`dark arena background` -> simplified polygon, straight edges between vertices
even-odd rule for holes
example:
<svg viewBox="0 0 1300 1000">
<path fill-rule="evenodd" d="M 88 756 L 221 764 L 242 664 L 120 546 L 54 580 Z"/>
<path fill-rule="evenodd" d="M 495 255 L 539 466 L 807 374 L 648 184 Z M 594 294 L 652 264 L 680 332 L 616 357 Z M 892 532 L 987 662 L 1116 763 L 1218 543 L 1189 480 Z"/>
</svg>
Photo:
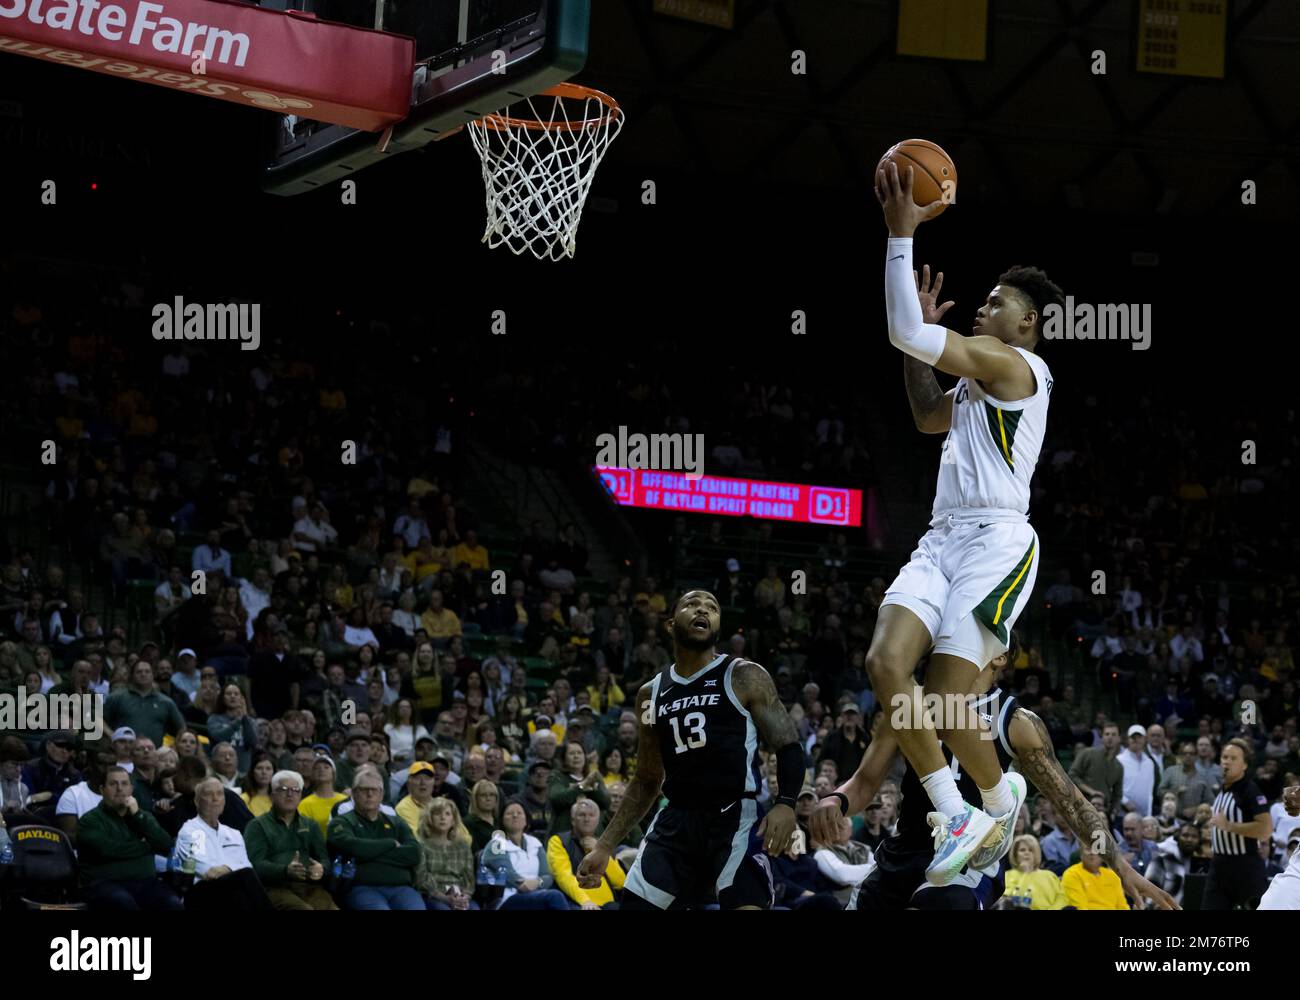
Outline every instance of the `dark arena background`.
<svg viewBox="0 0 1300 1000">
<path fill-rule="evenodd" d="M 42 975 L 96 969 L 94 938 L 152 940 L 150 985 L 192 977 L 202 948 L 263 942 L 262 982 L 287 983 L 313 938 L 274 908 L 339 908 L 357 945 L 372 934 L 362 908 L 503 909 L 460 939 L 393 917 L 375 943 L 454 943 L 460 955 L 592 948 L 584 989 L 638 956 L 617 922 L 672 925 L 616 912 L 600 937 L 572 937 L 561 918 L 509 917 L 510 908 L 617 909 L 661 798 L 621 838 L 599 890 L 580 887 L 575 867 L 638 784 L 637 691 L 674 660 L 668 621 L 683 593 L 707 589 L 721 610 L 717 649 L 766 667 L 806 759 L 794 809 L 800 846 L 769 861 L 774 909 L 825 911 L 775 939 L 818 946 L 814 956 L 755 952 L 753 936 L 727 926 L 736 964 L 858 982 L 896 955 L 1013 947 L 1016 967 L 1140 985 L 1170 972 L 1228 989 L 1284 968 L 1283 919 L 1250 911 L 1300 907 L 1300 746 L 1294 649 L 1300 624 L 1296 400 L 1290 364 L 1300 195 L 1300 6 L 1287 0 L 423 0 L 419 2 L 118 0 L 123 22 L 246 18 L 250 57 L 200 67 L 91 9 L 85 31 L 58 25 L 88 0 L 0 0 L 0 512 L 0 917 L 4 969 Z M 1075 306 L 1142 323 L 1142 335 L 1041 340 L 1055 385 L 1029 504 L 1041 561 L 1015 626 L 1017 651 L 996 682 L 1041 719 L 1060 772 L 1080 786 L 1125 864 L 1166 892 L 1179 913 L 1127 892 L 1032 779 L 986 909 L 1140 909 L 1124 916 L 839 918 L 902 810 L 903 757 L 829 843 L 809 825 L 892 722 L 869 652 L 885 592 L 927 530 L 945 438 L 918 432 L 887 323 L 875 167 L 887 149 L 909 137 L 937 142 L 957 166 L 956 197 L 916 233 L 914 263 L 944 271 L 945 324 L 963 334 L 1010 265 L 1040 266 Z M 613 97 L 621 126 L 591 177 L 563 155 L 539 162 L 499 203 L 586 198 L 571 253 L 550 260 L 484 243 L 485 173 L 465 125 L 566 79 Z M 607 445 L 639 434 L 701 444 L 659 464 Z M 181 335 L 185 305 L 212 315 L 248 320 L 226 340 Z M 756 749 L 758 814 L 778 806 L 776 747 Z M 339 953 L 339 980 L 398 982 L 386 946 L 374 967 Z M 275 820 L 282 771 L 302 776 L 299 822 Z M 526 132 L 564 150 L 611 123 L 596 126 Z M 258 96 L 217 100 L 197 92 L 204 74 Z M 55 695 L 85 696 L 100 725 L 55 708 Z M 130 908 L 215 912 L 183 924 Z M 395 843 L 385 862 L 367 838 L 377 823 Z M 309 103 L 338 120 L 285 119 Z"/>
</svg>

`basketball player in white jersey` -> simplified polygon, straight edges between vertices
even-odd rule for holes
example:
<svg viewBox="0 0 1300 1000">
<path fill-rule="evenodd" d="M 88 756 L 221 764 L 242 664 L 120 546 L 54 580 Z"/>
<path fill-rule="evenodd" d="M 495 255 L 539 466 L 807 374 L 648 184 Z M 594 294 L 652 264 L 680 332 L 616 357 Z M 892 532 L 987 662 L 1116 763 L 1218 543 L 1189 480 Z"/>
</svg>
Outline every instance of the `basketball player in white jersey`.
<svg viewBox="0 0 1300 1000">
<path fill-rule="evenodd" d="M 1258 909 L 1265 910 L 1300 910 L 1300 848 L 1291 855 L 1286 869 L 1274 877 L 1260 902 Z M 1287 813 L 1292 816 L 1300 816 L 1300 784 L 1284 789 L 1283 800 Z"/>
<path fill-rule="evenodd" d="M 1028 522 L 1030 483 L 1045 432 L 1053 376 L 1034 350 L 1041 337 L 1045 307 L 1062 299 L 1062 291 L 1037 269 L 1018 267 L 1005 272 L 978 311 L 971 337 L 936 324 L 953 303 L 936 304 L 943 276 L 931 287 L 928 265 L 921 281 L 912 268 L 912 236 L 918 225 L 942 209 L 939 201 L 923 207 L 914 203 L 911 166 L 902 177 L 892 162 L 876 174 L 876 190 L 888 227 L 885 287 L 890 342 L 905 354 L 905 381 L 917 428 L 926 433 L 946 433 L 930 528 L 885 595 L 866 662 L 876 696 L 885 707 L 897 740 L 938 811 L 949 818 L 925 877 L 934 885 L 948 884 L 967 866 L 982 870 L 1008 851 L 1016 813 L 1024 801 L 1026 785 L 1020 774 L 1004 774 L 988 732 L 977 721 L 952 727 L 947 743 L 981 792 L 983 809 L 964 802 L 935 734 L 934 721 L 918 710 L 907 716 L 890 708 L 922 700 L 912 670 L 931 647 L 926 694 L 968 694 L 984 665 L 1006 651 L 1008 635 L 1033 590 L 1040 556 L 1037 534 Z M 931 368 L 959 377 L 956 387 L 944 394 Z"/>
</svg>

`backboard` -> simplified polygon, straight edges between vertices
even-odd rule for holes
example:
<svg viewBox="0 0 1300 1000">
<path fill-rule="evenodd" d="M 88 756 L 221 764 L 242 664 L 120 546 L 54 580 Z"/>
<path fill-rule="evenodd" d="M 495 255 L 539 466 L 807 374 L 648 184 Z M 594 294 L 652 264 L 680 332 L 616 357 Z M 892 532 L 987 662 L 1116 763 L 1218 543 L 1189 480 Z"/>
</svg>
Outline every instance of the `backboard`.
<svg viewBox="0 0 1300 1000">
<path fill-rule="evenodd" d="M 412 67 L 412 104 L 410 117 L 395 126 L 387 146 L 380 151 L 380 135 L 289 116 L 277 116 L 263 172 L 263 189 L 283 195 L 299 194 L 338 181 L 389 156 L 415 149 L 449 135 L 466 124 L 566 80 L 584 67 L 587 51 L 591 0 L 308 0 L 306 8 L 321 18 L 415 37 L 417 64 Z"/>
</svg>

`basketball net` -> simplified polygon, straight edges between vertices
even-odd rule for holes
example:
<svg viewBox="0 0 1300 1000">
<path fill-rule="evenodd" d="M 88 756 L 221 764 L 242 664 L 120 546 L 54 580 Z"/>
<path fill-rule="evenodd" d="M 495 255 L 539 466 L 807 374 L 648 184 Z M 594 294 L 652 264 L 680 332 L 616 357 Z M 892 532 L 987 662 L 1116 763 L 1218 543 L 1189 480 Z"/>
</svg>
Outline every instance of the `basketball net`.
<svg viewBox="0 0 1300 1000">
<path fill-rule="evenodd" d="M 525 100 L 531 118 L 512 117 L 503 111 L 469 123 L 470 134 L 481 161 L 486 194 L 487 223 L 483 239 L 490 247 L 508 246 L 516 255 L 531 252 L 536 258 L 555 260 L 574 256 L 577 229 L 596 169 L 623 124 L 623 113 L 614 99 L 596 90 L 564 82 Z"/>
</svg>

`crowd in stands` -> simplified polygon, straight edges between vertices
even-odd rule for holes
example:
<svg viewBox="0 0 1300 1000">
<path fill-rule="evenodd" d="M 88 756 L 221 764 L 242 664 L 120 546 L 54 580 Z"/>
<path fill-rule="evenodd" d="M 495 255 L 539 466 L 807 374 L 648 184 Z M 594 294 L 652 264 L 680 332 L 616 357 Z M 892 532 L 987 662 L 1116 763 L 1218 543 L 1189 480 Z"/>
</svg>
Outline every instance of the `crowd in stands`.
<svg viewBox="0 0 1300 1000">
<path fill-rule="evenodd" d="M 585 544 L 574 525 L 534 525 L 485 544 L 476 512 L 462 499 L 467 410 L 437 381 L 419 397 L 387 379 L 269 352 L 239 369 L 216 362 L 213 346 L 148 345 L 149 369 L 107 335 L 71 324 L 55 335 L 36 302 L 24 299 L 6 317 L 11 339 L 31 350 L 21 392 L 3 403 L 7 416 L 57 442 L 40 509 L 53 559 L 27 539 L 3 538 L 0 573 L 0 690 L 104 696 L 104 739 L 93 742 L 67 718 L 38 740 L 10 734 L 0 747 L 0 809 L 7 827 L 35 821 L 59 828 L 75 847 L 85 900 L 111 908 L 613 908 L 644 831 L 632 829 L 598 889 L 580 889 L 574 872 L 637 773 L 636 689 L 672 659 L 662 622 L 680 584 L 665 575 L 590 580 Z M 1300 610 L 1294 572 L 1279 572 L 1237 507 L 1229 534 L 1217 499 L 1190 471 L 1124 516 L 1093 487 L 1109 473 L 1093 449 L 1062 440 L 1045 471 L 1042 501 L 1057 518 L 1042 531 L 1075 556 L 1044 572 L 1036 611 L 1051 624 L 1049 644 L 1029 644 L 1003 680 L 1042 719 L 1078 785 L 1110 819 L 1132 865 L 1176 894 L 1206 860 L 1225 744 L 1245 739 L 1252 779 L 1269 798 L 1275 828 L 1258 848 L 1271 868 L 1285 864 L 1297 826 L 1279 805 L 1282 787 L 1300 783 L 1295 674 L 1289 629 Z M 879 712 L 864 663 L 886 579 L 853 587 L 841 575 L 856 550 L 834 533 L 813 563 L 721 560 L 708 583 L 739 618 L 725 621 L 719 648 L 758 659 L 771 671 L 807 751 L 808 781 L 796 808 L 802 825 L 818 800 L 856 770 Z M 711 458 L 736 474 L 865 475 L 861 427 L 833 412 L 815 421 L 804 401 L 780 390 L 745 393 L 735 386 L 713 398 L 733 448 Z M 613 381 L 591 410 L 554 408 L 547 400 L 585 397 L 556 365 L 543 371 L 504 368 L 485 377 L 482 393 L 518 401 L 491 419 L 514 422 L 521 443 L 542 452 L 593 439 L 606 408 L 622 423 L 664 426 L 681 414 L 643 375 Z M 1128 905 L 1041 799 L 1022 815 L 1006 875 L 1008 906 Z M 898 815 L 898 775 L 836 839 L 774 864 L 778 904 L 842 906 Z M 1086 657 L 1112 707 L 1089 714 L 1061 666 L 1065 656 Z M 720 523 L 674 519 L 673 545 L 684 552 L 731 537 Z M 1243 595 L 1203 584 L 1220 564 L 1256 574 Z M 143 315 L 141 288 L 107 289 L 115 314 Z M 147 621 L 135 642 L 116 620 L 132 607 Z M 770 524 L 744 525 L 748 550 L 761 553 Z M 775 765 L 765 754 L 761 803 L 770 798 Z M 789 586 L 793 568 L 810 572 L 801 594 Z M 341 462 L 339 439 L 356 446 Z"/>
</svg>

